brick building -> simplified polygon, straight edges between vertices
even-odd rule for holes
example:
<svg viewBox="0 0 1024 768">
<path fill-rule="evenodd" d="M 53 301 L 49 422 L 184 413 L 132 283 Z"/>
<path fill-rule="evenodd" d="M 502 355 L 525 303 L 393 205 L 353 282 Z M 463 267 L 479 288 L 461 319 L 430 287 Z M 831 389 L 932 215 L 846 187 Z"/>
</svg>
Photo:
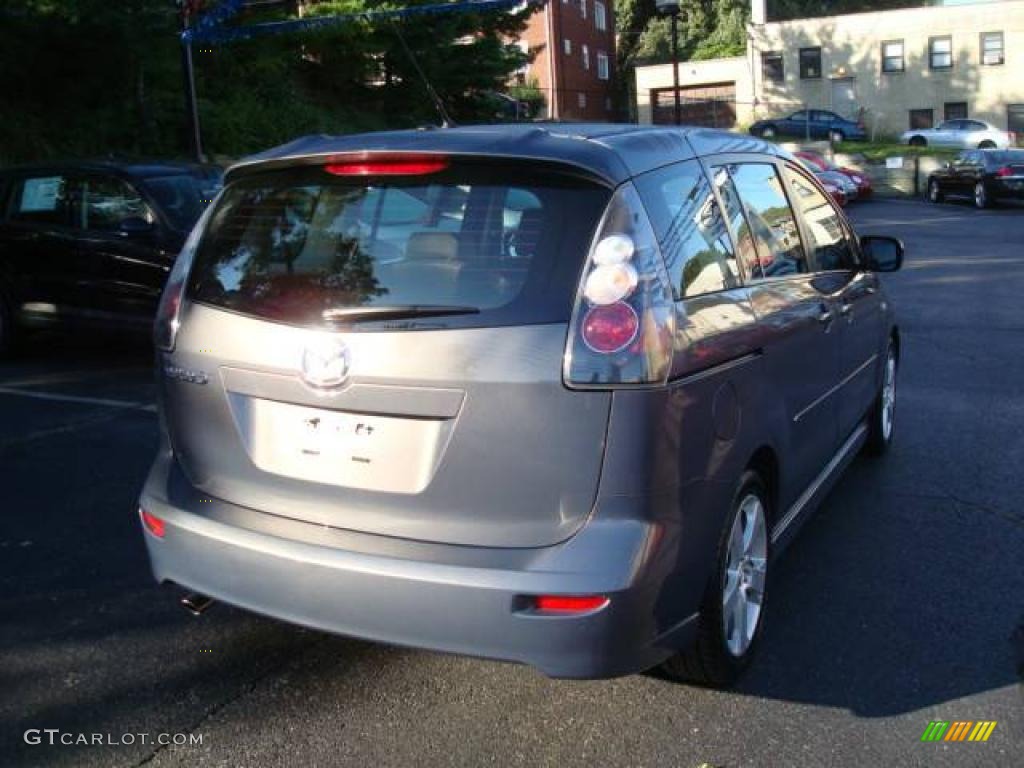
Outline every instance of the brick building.
<svg viewBox="0 0 1024 768">
<path fill-rule="evenodd" d="M 585 120 L 604 121 L 613 119 L 611 79 L 615 56 L 614 11 L 613 0 L 549 0 L 533 14 L 519 42 L 525 51 L 533 55 L 533 59 L 517 76 L 522 83 L 535 81 L 544 95 L 547 105 L 546 117 L 563 120 Z"/>
</svg>

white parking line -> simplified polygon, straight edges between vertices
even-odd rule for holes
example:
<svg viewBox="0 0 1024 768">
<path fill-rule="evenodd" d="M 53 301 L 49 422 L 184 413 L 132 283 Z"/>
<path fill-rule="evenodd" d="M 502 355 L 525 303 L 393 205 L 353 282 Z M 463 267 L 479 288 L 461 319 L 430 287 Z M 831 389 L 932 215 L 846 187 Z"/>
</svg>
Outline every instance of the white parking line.
<svg viewBox="0 0 1024 768">
<path fill-rule="evenodd" d="M 0 395 L 6 395 L 19 396 L 34 399 L 101 406 L 148 412 L 157 412 L 154 404 L 70 395 L 29 391 L 7 387 L 0 387 Z"/>
</svg>

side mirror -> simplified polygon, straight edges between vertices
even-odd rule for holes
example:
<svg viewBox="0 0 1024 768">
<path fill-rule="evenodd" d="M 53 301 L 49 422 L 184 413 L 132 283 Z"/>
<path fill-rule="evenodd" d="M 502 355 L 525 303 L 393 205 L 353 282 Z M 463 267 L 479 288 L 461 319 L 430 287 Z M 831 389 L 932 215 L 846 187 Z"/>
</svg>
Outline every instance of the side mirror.
<svg viewBox="0 0 1024 768">
<path fill-rule="evenodd" d="M 902 241 L 891 236 L 861 236 L 860 243 L 865 259 L 865 266 L 869 271 L 878 272 L 895 272 L 901 268 L 904 255 L 904 247 Z"/>
<path fill-rule="evenodd" d="M 139 237 L 151 234 L 154 230 L 153 223 L 142 217 L 136 216 L 132 216 L 121 221 L 118 228 L 120 233 L 127 237 Z"/>
</svg>

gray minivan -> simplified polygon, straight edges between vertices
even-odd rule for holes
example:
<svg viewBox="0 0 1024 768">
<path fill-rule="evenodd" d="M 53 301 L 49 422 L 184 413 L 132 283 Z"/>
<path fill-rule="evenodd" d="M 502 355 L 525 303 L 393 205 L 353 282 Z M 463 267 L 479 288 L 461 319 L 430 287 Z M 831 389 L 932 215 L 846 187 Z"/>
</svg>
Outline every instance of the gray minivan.
<svg viewBox="0 0 1024 768">
<path fill-rule="evenodd" d="M 234 166 L 174 265 L 155 324 L 162 442 L 139 505 L 155 578 L 187 588 L 186 606 L 200 613 L 215 599 L 294 623 L 360 638 L 526 663 L 557 677 L 607 677 L 660 666 L 669 677 L 727 686 L 750 661 L 762 629 L 770 562 L 862 447 L 881 454 L 891 442 L 900 336 L 877 273 L 899 269 L 904 249 L 894 238 L 858 237 L 812 175 L 779 148 L 751 137 L 697 128 L 556 124 L 475 127 L 300 139 Z"/>
</svg>

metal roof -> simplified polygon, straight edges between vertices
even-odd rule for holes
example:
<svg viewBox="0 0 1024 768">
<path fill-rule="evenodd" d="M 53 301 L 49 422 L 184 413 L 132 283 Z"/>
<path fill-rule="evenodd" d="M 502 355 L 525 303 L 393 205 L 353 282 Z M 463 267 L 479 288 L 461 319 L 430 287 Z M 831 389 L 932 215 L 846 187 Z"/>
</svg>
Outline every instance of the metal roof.
<svg viewBox="0 0 1024 768">
<path fill-rule="evenodd" d="M 527 159 L 564 164 L 586 172 L 614 186 L 635 175 L 678 161 L 717 152 L 756 152 L 780 154 L 775 146 L 750 136 L 703 128 L 622 124 L 555 123 L 530 123 L 380 132 L 340 136 L 318 135 L 307 136 L 243 159 L 228 169 L 225 183 L 255 172 L 294 165 L 312 159 L 354 152 L 400 151 Z"/>
</svg>

